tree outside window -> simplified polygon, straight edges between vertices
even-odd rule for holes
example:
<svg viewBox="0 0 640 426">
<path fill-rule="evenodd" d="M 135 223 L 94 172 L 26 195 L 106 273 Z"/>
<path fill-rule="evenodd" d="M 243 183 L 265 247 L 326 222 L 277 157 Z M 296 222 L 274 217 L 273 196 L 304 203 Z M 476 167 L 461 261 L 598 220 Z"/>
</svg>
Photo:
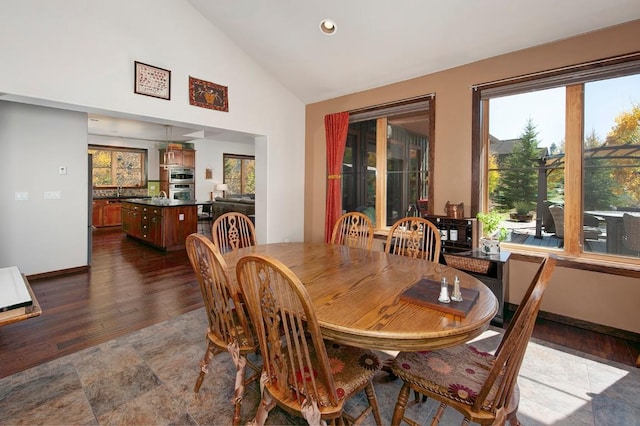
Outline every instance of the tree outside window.
<svg viewBox="0 0 640 426">
<path fill-rule="evenodd" d="M 474 162 L 474 174 L 483 170 L 481 192 L 476 188 L 480 211 L 497 210 L 504 216 L 502 224 L 510 230 L 510 243 L 520 247 L 535 246 L 535 250 L 561 250 L 570 255 L 578 257 L 583 253 L 591 255 L 616 256 L 620 262 L 638 257 L 638 251 L 628 249 L 632 232 L 625 229 L 622 218 L 624 212 L 640 216 L 640 55 L 616 59 L 603 60 L 607 65 L 588 64 L 524 77 L 512 79 L 505 83 L 480 85 L 474 95 L 474 108 L 479 119 L 474 126 L 474 140 L 483 146 L 473 151 L 488 157 Z M 560 206 L 560 217 L 554 217 L 548 212 L 551 205 Z M 520 210 L 530 210 L 529 218 L 516 214 Z"/>
<path fill-rule="evenodd" d="M 146 173 L 147 153 L 145 149 L 135 149 L 129 148 L 100 146 L 90 145 L 88 151 L 92 156 L 92 162 L 93 188 L 100 188 L 118 187 L 127 188 L 138 188 L 145 187 L 147 177 Z"/>
<path fill-rule="evenodd" d="M 228 185 L 227 194 L 255 194 L 255 156 L 249 156 L 230 154 L 223 154 L 224 170 L 224 183 Z"/>
</svg>

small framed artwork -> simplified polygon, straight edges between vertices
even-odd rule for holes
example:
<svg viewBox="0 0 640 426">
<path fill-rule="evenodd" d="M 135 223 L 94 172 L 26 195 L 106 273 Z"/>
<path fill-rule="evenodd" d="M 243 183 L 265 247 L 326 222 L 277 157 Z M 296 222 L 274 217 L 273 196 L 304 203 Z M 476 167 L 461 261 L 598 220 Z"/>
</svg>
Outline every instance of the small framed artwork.
<svg viewBox="0 0 640 426">
<path fill-rule="evenodd" d="M 189 104 L 201 107 L 221 111 L 228 112 L 228 87 L 198 79 L 190 76 L 189 79 Z"/>
<path fill-rule="evenodd" d="M 171 75 L 171 71 L 135 61 L 134 64 L 134 93 L 163 99 L 170 100 Z"/>
</svg>

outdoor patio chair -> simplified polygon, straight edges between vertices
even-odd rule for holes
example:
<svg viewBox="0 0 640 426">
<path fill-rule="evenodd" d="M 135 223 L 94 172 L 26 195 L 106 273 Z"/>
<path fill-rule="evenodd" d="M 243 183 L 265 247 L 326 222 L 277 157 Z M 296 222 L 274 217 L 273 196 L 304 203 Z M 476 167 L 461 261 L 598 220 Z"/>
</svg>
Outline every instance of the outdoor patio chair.
<svg viewBox="0 0 640 426">
<path fill-rule="evenodd" d="M 555 231 L 556 235 L 559 239 L 564 240 L 564 210 L 562 206 L 556 205 L 552 205 L 548 207 L 551 214 L 555 225 Z M 593 222 L 594 216 L 585 214 L 583 226 L 583 238 L 586 239 L 596 240 L 601 236 L 601 232 L 597 226 L 591 226 L 596 222 Z M 560 247 L 564 246 L 562 241 Z M 592 216 L 590 218 L 586 216 Z"/>
<path fill-rule="evenodd" d="M 636 252 L 636 255 L 640 256 L 640 216 L 635 215 L 627 213 L 623 213 L 623 221 L 624 231 L 622 241 L 623 245 L 628 249 Z"/>
</svg>

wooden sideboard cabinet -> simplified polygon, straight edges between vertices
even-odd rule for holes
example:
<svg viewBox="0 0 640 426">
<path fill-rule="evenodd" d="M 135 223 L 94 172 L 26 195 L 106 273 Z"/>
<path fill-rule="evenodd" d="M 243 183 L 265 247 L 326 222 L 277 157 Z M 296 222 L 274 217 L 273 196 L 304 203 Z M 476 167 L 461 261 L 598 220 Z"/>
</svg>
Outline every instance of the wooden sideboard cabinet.
<svg viewBox="0 0 640 426">
<path fill-rule="evenodd" d="M 143 204 L 124 202 L 122 208 L 122 215 L 123 231 L 130 236 L 167 251 L 184 249 L 186 237 L 190 234 L 197 232 L 197 205 L 155 206 Z"/>
<path fill-rule="evenodd" d="M 499 254 L 493 255 L 484 254 L 480 249 L 476 248 L 472 250 L 463 252 L 458 251 L 443 254 L 444 262 L 447 265 L 463 271 L 475 277 L 489 287 L 498 300 L 499 307 L 497 313 L 492 322 L 497 325 L 503 325 L 504 319 L 504 308 L 505 290 L 508 286 L 509 272 L 509 262 L 510 252 L 501 250 Z"/>
<path fill-rule="evenodd" d="M 441 238 L 441 247 L 443 253 L 448 253 L 465 251 L 469 251 L 478 246 L 478 223 L 476 218 L 453 218 L 446 216 L 425 215 L 423 217 L 433 223 L 440 230 Z"/>
</svg>

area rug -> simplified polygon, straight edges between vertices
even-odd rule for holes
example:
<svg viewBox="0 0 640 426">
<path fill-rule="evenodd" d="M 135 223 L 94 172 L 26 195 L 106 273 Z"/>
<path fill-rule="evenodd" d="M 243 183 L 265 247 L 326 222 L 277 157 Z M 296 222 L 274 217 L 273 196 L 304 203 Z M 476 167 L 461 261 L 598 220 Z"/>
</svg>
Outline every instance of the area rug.
<svg viewBox="0 0 640 426">
<path fill-rule="evenodd" d="M 215 357 L 199 393 L 193 393 L 199 362 L 205 350 L 204 334 L 206 323 L 205 310 L 199 309 L 111 341 L 24 371 L 0 380 L 0 423 L 4 425 L 30 424 L 69 425 L 73 424 L 130 425 L 230 425 L 234 408 L 230 403 L 234 381 L 232 361 L 225 353 Z M 519 418 L 524 425 L 638 425 L 640 421 L 640 370 L 535 340 L 531 340 L 520 372 L 519 383 L 521 391 Z M 380 371 L 374 382 L 384 424 L 389 424 L 401 382 Z M 253 418 L 259 399 L 257 385 L 248 387 L 242 406 L 242 419 L 245 423 Z M 428 424 L 437 406 L 434 401 L 414 405 L 408 410 L 416 420 Z M 493 350 L 500 341 L 501 330 L 492 328 L 477 339 L 476 343 L 482 350 Z M 267 424 L 305 424 L 304 420 L 288 415 L 276 408 L 270 413 Z M 463 417 L 454 410 L 448 409 L 441 421 L 442 425 L 459 425 Z M 367 403 L 363 393 L 349 402 L 348 411 Z M 370 415 L 364 424 L 375 424 Z"/>
</svg>

